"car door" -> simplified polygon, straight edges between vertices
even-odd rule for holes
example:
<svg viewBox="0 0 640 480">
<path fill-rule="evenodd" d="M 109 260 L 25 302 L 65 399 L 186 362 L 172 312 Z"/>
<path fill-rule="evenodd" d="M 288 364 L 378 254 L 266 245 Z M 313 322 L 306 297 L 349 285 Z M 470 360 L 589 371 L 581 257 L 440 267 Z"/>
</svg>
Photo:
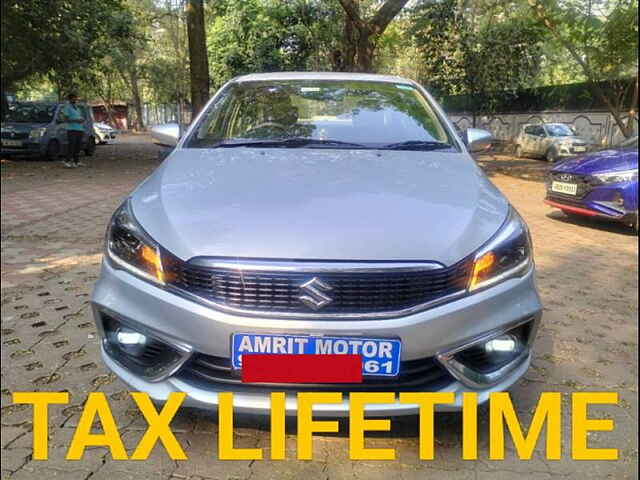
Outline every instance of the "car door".
<svg viewBox="0 0 640 480">
<path fill-rule="evenodd" d="M 545 156 L 550 146 L 553 141 L 553 137 L 549 134 L 544 126 L 540 126 L 540 130 L 541 130 L 540 134 L 539 153 L 541 156 Z"/>
<path fill-rule="evenodd" d="M 533 140 L 531 136 L 533 129 L 533 125 L 528 125 L 522 129 L 522 133 L 520 136 L 520 144 L 523 153 L 531 153 L 532 145 Z"/>
<path fill-rule="evenodd" d="M 54 118 L 55 118 L 55 132 L 54 137 L 58 142 L 60 146 L 60 152 L 66 152 L 68 147 L 68 138 L 66 132 L 66 124 L 64 121 L 63 110 L 64 106 L 61 103 L 57 108 Z"/>
<path fill-rule="evenodd" d="M 540 155 L 544 155 L 545 150 L 544 149 L 544 145 L 546 134 L 545 129 L 539 125 L 534 127 L 533 133 L 532 154 L 540 156 Z"/>
<path fill-rule="evenodd" d="M 535 126 L 529 125 L 524 128 L 522 136 L 522 149 L 524 153 L 533 153 L 535 149 L 535 142 L 537 137 L 535 135 Z"/>
</svg>

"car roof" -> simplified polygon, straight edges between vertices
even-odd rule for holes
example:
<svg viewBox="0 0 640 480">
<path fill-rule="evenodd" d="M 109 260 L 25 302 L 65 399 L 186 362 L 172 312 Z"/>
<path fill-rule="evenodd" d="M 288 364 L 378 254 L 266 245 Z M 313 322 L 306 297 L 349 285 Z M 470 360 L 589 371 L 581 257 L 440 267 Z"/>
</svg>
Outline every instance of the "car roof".
<svg viewBox="0 0 640 480">
<path fill-rule="evenodd" d="M 541 123 L 530 123 L 522 125 L 522 128 L 524 128 L 532 126 L 544 126 L 549 125 L 554 126 L 561 125 L 566 126 L 570 126 L 570 125 L 565 123 L 559 122 L 543 122 Z"/>
<path fill-rule="evenodd" d="M 237 77 L 231 81 L 239 83 L 246 82 L 269 81 L 304 80 L 324 80 L 347 81 L 365 81 L 395 83 L 413 84 L 412 81 L 398 76 L 360 73 L 332 72 L 275 72 L 271 73 L 262 73 L 250 74 Z"/>
<path fill-rule="evenodd" d="M 14 102 L 15 105 L 38 105 L 51 106 L 55 106 L 59 104 L 58 102 L 48 101 L 17 101 L 19 102 Z"/>
<path fill-rule="evenodd" d="M 65 102 L 43 101 L 17 101 L 19 102 L 14 102 L 9 105 L 33 105 L 52 106 L 56 106 L 63 105 L 66 103 Z M 78 101 L 77 103 L 82 105 L 86 105 L 86 102 Z"/>
</svg>

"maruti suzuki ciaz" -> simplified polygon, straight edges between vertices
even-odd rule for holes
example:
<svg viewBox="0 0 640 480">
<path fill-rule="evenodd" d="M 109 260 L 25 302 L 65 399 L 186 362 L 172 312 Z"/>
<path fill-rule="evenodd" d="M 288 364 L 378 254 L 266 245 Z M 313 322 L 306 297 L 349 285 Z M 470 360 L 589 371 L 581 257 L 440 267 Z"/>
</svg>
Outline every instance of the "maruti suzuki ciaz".
<svg viewBox="0 0 640 480">
<path fill-rule="evenodd" d="M 216 409 L 219 392 L 233 391 L 236 412 L 268 414 L 271 391 L 287 391 L 286 413 L 296 414 L 296 391 L 455 392 L 456 403 L 438 405 L 441 410 L 461 409 L 461 392 L 477 391 L 479 403 L 487 400 L 490 392 L 507 390 L 526 372 L 542 309 L 535 282 L 530 232 L 520 216 L 474 162 L 469 153 L 485 149 L 492 140 L 489 133 L 471 128 L 459 136 L 438 105 L 420 85 L 400 77 L 338 73 L 275 73 L 247 75 L 231 80 L 220 89 L 184 133 L 175 123 L 157 127 L 153 134 L 156 142 L 174 149 L 163 162 L 118 208 L 108 225 L 104 262 L 91 299 L 105 364 L 133 390 L 146 392 L 160 404 L 173 392 L 186 392 L 185 406 Z M 242 358 L 257 354 L 361 355 L 362 383 L 242 383 Z M 418 406 L 397 403 L 366 406 L 369 416 L 417 414 Z M 321 416 L 348 415 L 348 396 L 342 404 L 315 405 L 314 413 Z"/>
</svg>

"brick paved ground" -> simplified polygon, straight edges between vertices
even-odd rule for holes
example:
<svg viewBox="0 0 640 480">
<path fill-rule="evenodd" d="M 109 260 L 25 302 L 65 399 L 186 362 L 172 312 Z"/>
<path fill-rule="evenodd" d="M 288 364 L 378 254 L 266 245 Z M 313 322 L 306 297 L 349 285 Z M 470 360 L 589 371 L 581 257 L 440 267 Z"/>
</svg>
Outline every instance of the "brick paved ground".
<svg viewBox="0 0 640 480">
<path fill-rule="evenodd" d="M 622 226 L 586 222 L 578 224 L 542 205 L 543 184 L 505 176 L 494 160 L 485 162 L 495 181 L 528 221 L 534 237 L 539 283 L 545 306 L 545 318 L 538 337 L 532 369 L 511 392 L 519 415 L 527 425 L 535 402 L 542 391 L 562 392 L 616 390 L 620 396 L 619 406 L 593 407 L 590 416 L 615 419 L 616 431 L 590 434 L 591 447 L 618 447 L 621 459 L 616 462 L 570 461 L 570 421 L 568 407 L 563 411 L 563 460 L 545 461 L 542 441 L 531 461 L 518 461 L 509 442 L 506 462 L 488 461 L 486 415 L 481 415 L 479 462 L 465 462 L 460 459 L 460 418 L 457 414 L 438 415 L 436 422 L 436 460 L 429 462 L 419 460 L 416 418 L 393 421 L 393 432 L 367 439 L 368 447 L 395 447 L 399 459 L 394 462 L 349 462 L 346 436 L 317 436 L 314 442 L 316 462 L 217 461 L 216 424 L 208 413 L 181 410 L 172 425 L 190 460 L 178 462 L 169 460 L 161 447 L 155 449 L 149 462 L 113 462 L 104 448 L 90 448 L 81 461 L 69 462 L 63 459 L 88 391 L 102 391 L 108 395 L 126 446 L 131 452 L 146 428 L 124 386 L 101 365 L 95 331 L 87 304 L 92 285 L 98 273 L 104 229 L 109 216 L 125 194 L 156 166 L 155 151 L 146 137 L 122 137 L 117 144 L 99 148 L 89 168 L 69 171 L 43 162 L 2 160 L 2 478 L 126 479 L 155 478 L 198 479 L 261 478 L 394 478 L 510 479 L 517 476 L 540 479 L 557 477 L 589 479 L 614 478 L 636 478 L 638 418 L 637 366 L 638 260 L 637 238 Z M 69 391 L 70 405 L 50 408 L 50 459 L 45 462 L 31 460 L 31 409 L 10 403 L 10 392 L 33 390 Z M 236 446 L 264 446 L 267 459 L 269 434 L 257 419 L 245 418 L 243 428 L 237 429 Z M 295 458 L 295 436 L 288 435 L 289 458 Z"/>
</svg>

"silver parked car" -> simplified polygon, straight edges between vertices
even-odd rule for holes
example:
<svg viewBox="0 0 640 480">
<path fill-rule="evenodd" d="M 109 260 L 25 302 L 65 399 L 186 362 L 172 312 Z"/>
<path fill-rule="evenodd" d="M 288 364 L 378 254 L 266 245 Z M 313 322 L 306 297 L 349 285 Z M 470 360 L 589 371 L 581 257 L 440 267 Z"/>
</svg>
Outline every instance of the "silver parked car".
<svg viewBox="0 0 640 480">
<path fill-rule="evenodd" d="M 585 139 L 578 136 L 570 126 L 562 123 L 545 123 L 543 124 L 530 124 L 522 126 L 521 130 L 515 142 L 516 146 L 516 155 L 519 157 L 530 156 L 541 157 L 552 163 L 562 158 L 583 154 L 589 150 L 589 142 Z"/>
<path fill-rule="evenodd" d="M 176 124 L 155 128 L 156 142 L 176 148 L 115 212 L 108 228 L 105 258 L 91 299 L 105 364 L 133 390 L 146 392 L 159 403 L 173 391 L 187 392 L 185 405 L 215 409 L 219 392 L 233 391 L 236 412 L 269 413 L 271 390 L 287 392 L 287 414 L 296 413 L 296 392 L 304 390 L 456 392 L 476 391 L 480 402 L 486 401 L 490 392 L 506 390 L 526 372 L 542 310 L 534 279 L 533 253 L 528 229 L 520 216 L 474 162 L 467 151 L 483 150 L 492 139 L 487 132 L 469 129 L 462 140 L 435 101 L 419 84 L 398 77 L 339 73 L 276 73 L 239 76 L 222 87 L 182 137 Z M 294 354 L 350 353 L 362 356 L 362 384 L 304 384 L 242 383 L 242 357 L 257 353 Z M 416 404 L 367 405 L 368 415 L 416 414 Z M 314 406 L 318 415 L 348 415 L 347 398 L 342 404 Z M 461 408 L 461 394 L 454 403 L 438 408 L 455 410 Z"/>
</svg>

